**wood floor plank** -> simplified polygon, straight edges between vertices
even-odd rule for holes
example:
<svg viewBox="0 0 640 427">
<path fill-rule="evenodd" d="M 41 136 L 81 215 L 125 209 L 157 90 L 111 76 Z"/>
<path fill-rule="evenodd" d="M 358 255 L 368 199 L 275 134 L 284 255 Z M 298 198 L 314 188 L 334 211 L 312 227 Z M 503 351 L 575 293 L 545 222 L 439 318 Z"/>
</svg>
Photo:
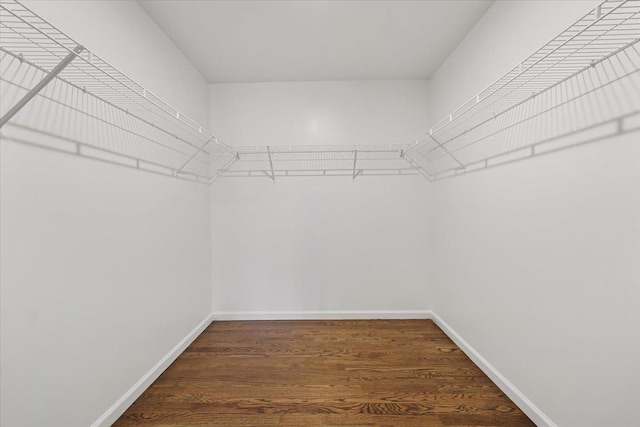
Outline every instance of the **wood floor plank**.
<svg viewBox="0 0 640 427">
<path fill-rule="evenodd" d="M 345 320 L 341 321 L 271 321 L 213 322 L 190 346 L 134 403 L 113 426 L 185 426 L 426 426 L 440 427 L 471 426 L 535 426 L 431 320 Z"/>
</svg>

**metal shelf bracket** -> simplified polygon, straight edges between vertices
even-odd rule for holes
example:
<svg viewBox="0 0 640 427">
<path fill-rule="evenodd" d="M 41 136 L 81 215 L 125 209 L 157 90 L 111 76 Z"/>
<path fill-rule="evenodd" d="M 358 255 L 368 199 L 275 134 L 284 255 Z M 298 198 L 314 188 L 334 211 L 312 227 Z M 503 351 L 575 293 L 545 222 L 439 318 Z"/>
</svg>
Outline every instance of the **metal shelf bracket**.
<svg viewBox="0 0 640 427">
<path fill-rule="evenodd" d="M 78 56 L 84 49 L 82 46 L 78 45 L 53 69 L 39 82 L 21 99 L 4 115 L 0 119 L 0 128 L 16 114 L 52 80 Z"/>
</svg>

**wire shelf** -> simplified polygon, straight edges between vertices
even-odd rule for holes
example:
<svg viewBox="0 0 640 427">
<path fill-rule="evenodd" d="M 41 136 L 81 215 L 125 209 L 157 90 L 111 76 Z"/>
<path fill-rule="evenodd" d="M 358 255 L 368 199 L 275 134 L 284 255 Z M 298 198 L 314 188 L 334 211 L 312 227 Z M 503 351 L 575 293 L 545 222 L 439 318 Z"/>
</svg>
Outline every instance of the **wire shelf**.
<svg viewBox="0 0 640 427">
<path fill-rule="evenodd" d="M 173 174 L 189 175 L 198 179 L 209 180 L 224 161 L 236 155 L 235 151 L 193 120 L 171 106 L 18 2 L 13 0 L 0 0 L 0 68 L 2 99 L 0 106 L 4 114 L 71 54 L 72 61 L 7 123 L 9 129 L 3 128 L 3 137 L 19 139 L 65 151 L 74 150 L 79 154 L 93 155 L 149 168 L 161 168 Z"/>
<path fill-rule="evenodd" d="M 274 180 L 278 177 L 309 176 L 350 176 L 354 179 L 359 176 L 370 175 L 416 175 L 421 173 L 420 168 L 404 156 L 404 145 L 367 145 L 363 146 L 353 145 L 305 145 L 303 146 L 269 146 L 235 147 L 238 154 L 238 158 L 228 166 L 218 172 L 217 177 L 268 177 Z"/>
<path fill-rule="evenodd" d="M 444 118 L 407 148 L 407 154 L 433 179 L 459 174 L 507 161 L 602 138 L 607 135 L 635 130 L 640 106 L 640 1 L 624 0 L 610 0 L 601 4 L 491 85 Z"/>
<path fill-rule="evenodd" d="M 378 146 L 370 145 L 253 146 L 231 147 L 202 127 L 15 0 L 0 0 L 0 82 L 3 138 L 197 181 L 212 182 L 221 177 L 257 177 L 320 176 L 422 175 L 432 180 L 468 172 L 617 134 L 640 129 L 640 0 L 609 0 L 601 4 L 483 91 L 450 114 L 411 144 Z M 5 113 L 22 104 L 21 109 L 5 123 Z"/>
</svg>

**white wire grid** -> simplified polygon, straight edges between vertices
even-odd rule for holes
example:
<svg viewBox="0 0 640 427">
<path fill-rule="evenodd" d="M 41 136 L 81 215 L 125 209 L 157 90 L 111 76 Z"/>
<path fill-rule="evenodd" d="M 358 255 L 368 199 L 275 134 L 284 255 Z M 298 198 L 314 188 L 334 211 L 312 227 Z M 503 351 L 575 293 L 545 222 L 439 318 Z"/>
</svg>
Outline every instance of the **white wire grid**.
<svg viewBox="0 0 640 427">
<path fill-rule="evenodd" d="M 68 66 L 2 128 L 2 137 L 67 152 L 209 183 L 221 177 L 255 177 L 322 176 L 407 175 L 421 174 L 431 180 L 492 166 L 507 160 L 521 158 L 598 139 L 609 135 L 640 129 L 640 0 L 611 0 L 603 3 L 476 96 L 451 113 L 413 143 L 400 145 L 229 147 L 195 122 L 86 49 L 15 0 L 0 0 L 0 107 L 4 114 L 70 53 L 82 49 Z"/>
<path fill-rule="evenodd" d="M 69 65 L 13 118 L 7 124 L 12 129 L 3 129 L 3 136 L 64 150 L 74 150 L 79 154 L 101 156 L 140 167 L 157 167 L 174 174 L 184 174 L 208 181 L 220 166 L 236 155 L 235 151 L 192 120 L 134 81 L 86 48 L 79 52 Z M 39 81 L 68 55 L 78 49 L 79 44 L 17 1 L 0 0 L 0 69 L 2 98 L 0 106 L 4 114 Z"/>
<path fill-rule="evenodd" d="M 350 176 L 354 179 L 359 176 L 370 175 L 415 175 L 420 173 L 420 168 L 404 156 L 403 152 L 404 146 L 394 145 L 368 145 L 364 146 L 350 145 L 307 145 L 303 146 L 270 146 L 236 147 L 238 158 L 227 167 L 219 171 L 218 176 L 227 177 L 268 177 L 274 180 L 278 177 L 299 176 Z"/>
<path fill-rule="evenodd" d="M 406 149 L 406 154 L 422 167 L 429 177 L 436 179 L 487 167 L 505 160 L 534 155 L 546 151 L 599 139 L 611 134 L 635 130 L 636 117 L 640 110 L 640 1 L 609 0 L 601 4 L 487 88 L 443 119 Z"/>
</svg>

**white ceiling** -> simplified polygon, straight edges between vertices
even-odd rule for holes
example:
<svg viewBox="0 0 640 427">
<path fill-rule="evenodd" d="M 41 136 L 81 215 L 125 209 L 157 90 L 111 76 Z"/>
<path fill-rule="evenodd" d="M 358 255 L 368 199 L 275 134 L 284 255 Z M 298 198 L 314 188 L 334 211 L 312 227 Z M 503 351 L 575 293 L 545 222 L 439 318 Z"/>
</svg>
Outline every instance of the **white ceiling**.
<svg viewBox="0 0 640 427">
<path fill-rule="evenodd" d="M 210 83 L 233 82 L 298 81 L 369 79 L 428 79 L 462 40 L 493 2 L 488 0 L 428 1 L 238 1 L 138 0 L 142 7 L 183 52 Z"/>
</svg>

